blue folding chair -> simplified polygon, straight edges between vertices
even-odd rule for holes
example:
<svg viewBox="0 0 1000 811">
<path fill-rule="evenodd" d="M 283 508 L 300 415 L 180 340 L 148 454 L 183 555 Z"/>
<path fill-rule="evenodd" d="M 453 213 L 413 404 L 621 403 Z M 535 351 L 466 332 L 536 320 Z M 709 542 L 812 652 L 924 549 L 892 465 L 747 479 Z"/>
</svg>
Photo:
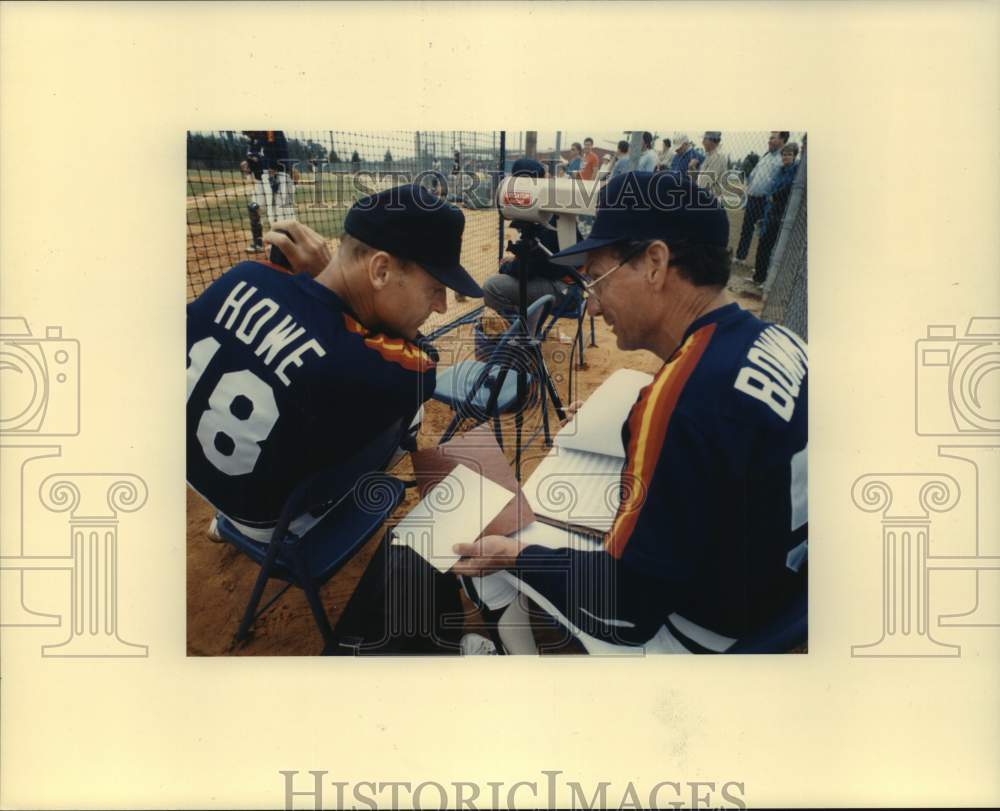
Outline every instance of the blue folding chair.
<svg viewBox="0 0 1000 811">
<path fill-rule="evenodd" d="M 217 526 L 221 537 L 261 567 L 236 635 L 237 642 L 246 641 L 253 623 L 293 586 L 302 589 L 324 641 L 324 653 L 336 646 L 336 636 L 320 601 L 319 588 L 332 578 L 385 520 L 402 499 L 405 487 L 403 482 L 381 471 L 391 459 L 403 436 L 403 422 L 397 422 L 351 458 L 315 475 L 298 485 L 286 501 L 269 543 L 255 541 L 242 534 L 225 516 L 218 515 Z M 323 518 L 300 537 L 290 532 L 289 525 L 297 517 L 311 511 L 321 510 L 331 504 Z M 258 611 L 258 606 L 267 583 L 272 577 L 284 581 L 285 585 Z"/>
<path fill-rule="evenodd" d="M 577 340 L 580 354 L 578 368 L 584 368 L 584 353 L 583 320 L 587 312 L 587 303 L 579 286 L 574 284 L 569 286 L 564 295 L 556 302 L 550 315 L 550 320 L 541 333 L 542 340 L 546 339 L 549 333 L 559 319 L 572 319 L 577 322 Z M 590 347 L 596 347 L 595 322 L 594 317 L 590 315 Z"/>
<path fill-rule="evenodd" d="M 554 303 L 554 296 L 546 295 L 533 302 L 526 312 L 526 326 L 518 316 L 498 341 L 488 361 L 464 360 L 438 372 L 433 398 L 453 409 L 456 413 L 440 441 L 441 445 L 450 439 L 466 419 L 472 419 L 475 426 L 492 419 L 496 441 L 503 447 L 499 418 L 501 414 L 514 412 L 520 417 L 519 410 L 539 375 L 544 373 L 544 363 L 539 345 L 541 328 Z M 525 392 L 518 393 L 518 364 L 527 366 L 527 384 Z M 546 407 L 546 385 L 540 385 L 541 402 L 547 441 L 548 437 L 548 424 Z"/>
</svg>

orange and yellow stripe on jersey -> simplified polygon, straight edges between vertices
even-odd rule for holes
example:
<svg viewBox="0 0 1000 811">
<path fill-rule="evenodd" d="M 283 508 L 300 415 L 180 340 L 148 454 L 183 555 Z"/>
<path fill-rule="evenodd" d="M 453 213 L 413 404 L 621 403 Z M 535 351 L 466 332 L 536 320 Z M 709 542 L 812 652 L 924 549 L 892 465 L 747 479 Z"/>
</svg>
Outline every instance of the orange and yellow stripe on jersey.
<svg viewBox="0 0 1000 811">
<path fill-rule="evenodd" d="M 612 527 L 605 540 L 605 548 L 616 560 L 621 557 L 635 527 L 663 446 L 670 420 L 682 391 L 708 345 L 717 325 L 712 323 L 692 333 L 670 361 L 660 371 L 652 383 L 644 389 L 628 417 L 629 442 L 626 451 L 626 463 L 622 473 L 622 500 Z"/>
<path fill-rule="evenodd" d="M 435 367 L 435 361 L 416 345 L 401 338 L 391 338 L 379 333 L 373 333 L 348 314 L 343 313 L 344 324 L 347 330 L 362 337 L 365 345 L 376 352 L 386 361 L 395 363 L 408 370 L 423 373 Z"/>
</svg>

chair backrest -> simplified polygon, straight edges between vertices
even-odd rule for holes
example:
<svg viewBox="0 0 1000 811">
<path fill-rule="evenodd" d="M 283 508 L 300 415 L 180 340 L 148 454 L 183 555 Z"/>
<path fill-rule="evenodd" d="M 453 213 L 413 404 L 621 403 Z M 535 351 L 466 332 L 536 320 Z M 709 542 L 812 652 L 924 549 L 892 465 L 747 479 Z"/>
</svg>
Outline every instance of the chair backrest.
<svg viewBox="0 0 1000 811">
<path fill-rule="evenodd" d="M 306 479 L 295 488 L 286 501 L 272 537 L 279 539 L 285 537 L 290 522 L 300 515 L 317 506 L 338 500 L 349 494 L 361 478 L 367 474 L 383 469 L 399 446 L 406 425 L 402 419 L 393 423 L 350 457 Z"/>
<path fill-rule="evenodd" d="M 467 404 L 474 402 L 479 390 L 485 385 L 492 385 L 492 394 L 487 409 L 488 413 L 494 407 L 499 389 L 503 384 L 507 374 L 529 350 L 518 347 L 511 348 L 512 343 L 524 338 L 538 339 L 541 335 L 542 327 L 555 302 L 554 296 L 547 294 L 534 301 L 528 308 L 526 314 L 527 330 L 518 315 L 500 338 L 468 393 L 466 400 Z"/>
<path fill-rule="evenodd" d="M 528 307 L 526 315 L 527 327 L 524 333 L 529 337 L 538 339 L 541 328 L 555 304 L 555 299 L 553 295 L 548 294 L 541 297 L 535 301 Z"/>
<path fill-rule="evenodd" d="M 561 299 L 553 309 L 551 313 L 553 320 L 560 318 L 579 318 L 581 311 L 586 305 L 586 300 L 584 297 L 582 288 L 577 284 L 571 284 L 566 290 Z"/>
<path fill-rule="evenodd" d="M 523 326 L 520 316 L 516 317 L 497 342 L 483 370 L 472 389 L 468 399 L 472 399 L 479 388 L 486 380 L 495 375 L 499 367 L 501 375 L 514 364 L 519 352 L 510 348 L 511 343 L 524 337 L 539 338 L 543 325 L 556 300 L 548 293 L 535 301 L 528 308 L 526 314 L 527 330 Z"/>
<path fill-rule="evenodd" d="M 493 363 L 500 360 L 503 356 L 501 352 L 509 343 L 517 338 L 525 336 L 535 338 L 539 337 L 541 327 L 555 303 L 555 297 L 548 293 L 535 301 L 528 307 L 526 314 L 527 329 L 523 328 L 520 316 L 516 317 L 508 328 L 499 339 L 491 355 L 489 363 Z"/>
</svg>

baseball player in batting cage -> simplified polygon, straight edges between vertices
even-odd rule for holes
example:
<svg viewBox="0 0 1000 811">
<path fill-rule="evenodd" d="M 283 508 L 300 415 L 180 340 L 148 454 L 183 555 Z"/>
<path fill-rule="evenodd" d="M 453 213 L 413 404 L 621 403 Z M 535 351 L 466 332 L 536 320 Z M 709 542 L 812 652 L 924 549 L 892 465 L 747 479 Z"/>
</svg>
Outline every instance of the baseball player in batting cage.
<svg viewBox="0 0 1000 811">
<path fill-rule="evenodd" d="M 294 184 L 286 137 L 283 131 L 242 131 L 249 139 L 245 160 L 241 164 L 241 170 L 248 179 L 251 189 L 248 211 L 250 216 L 252 239 L 247 251 L 258 252 L 263 249 L 263 238 L 262 215 L 266 211 L 270 228 L 278 221 L 294 220 L 296 216 L 294 201 Z"/>
</svg>

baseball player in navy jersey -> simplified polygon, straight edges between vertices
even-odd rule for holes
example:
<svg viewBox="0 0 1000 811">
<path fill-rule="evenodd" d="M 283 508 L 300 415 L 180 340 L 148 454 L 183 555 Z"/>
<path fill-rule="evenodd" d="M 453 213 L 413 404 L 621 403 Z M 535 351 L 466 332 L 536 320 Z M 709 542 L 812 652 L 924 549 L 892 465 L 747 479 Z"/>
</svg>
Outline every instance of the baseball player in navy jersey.
<svg viewBox="0 0 1000 811">
<path fill-rule="evenodd" d="M 478 574 L 507 569 L 515 576 L 518 588 L 578 631 L 616 645 L 646 645 L 661 651 L 721 652 L 769 622 L 804 592 L 806 551 L 807 355 L 805 343 L 787 328 L 764 322 L 738 307 L 726 291 L 730 268 L 727 216 L 710 193 L 673 174 L 636 172 L 614 177 L 600 193 L 596 221 L 589 238 L 556 256 L 556 261 L 582 265 L 591 314 L 604 316 L 622 350 L 649 349 L 665 361 L 651 384 L 642 390 L 621 430 L 626 455 L 621 506 L 602 546 L 594 551 L 552 550 L 493 535 L 454 548 L 463 558 L 452 570 L 458 574 Z"/>
<path fill-rule="evenodd" d="M 350 456 L 396 421 L 410 419 L 434 390 L 436 354 L 418 333 L 430 313 L 446 311 L 446 287 L 481 298 L 482 291 L 459 262 L 464 215 L 421 186 L 400 186 L 358 201 L 344 219 L 345 236 L 332 257 L 320 236 L 297 222 L 280 223 L 289 232 L 267 234 L 300 274 L 263 261 L 246 261 L 230 269 L 187 307 L 187 475 L 189 484 L 248 537 L 267 542 L 290 490 L 309 476 Z M 292 523 L 292 531 L 300 535 L 319 519 L 309 514 Z"/>
<path fill-rule="evenodd" d="M 240 167 L 251 184 L 250 202 L 248 206 L 251 224 L 252 241 L 247 250 L 252 253 L 263 250 L 263 230 L 260 217 L 266 212 L 271 229 L 280 220 L 295 220 L 294 191 L 287 141 L 283 131 L 243 131 L 249 140 L 246 156 Z"/>
</svg>

